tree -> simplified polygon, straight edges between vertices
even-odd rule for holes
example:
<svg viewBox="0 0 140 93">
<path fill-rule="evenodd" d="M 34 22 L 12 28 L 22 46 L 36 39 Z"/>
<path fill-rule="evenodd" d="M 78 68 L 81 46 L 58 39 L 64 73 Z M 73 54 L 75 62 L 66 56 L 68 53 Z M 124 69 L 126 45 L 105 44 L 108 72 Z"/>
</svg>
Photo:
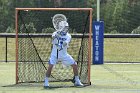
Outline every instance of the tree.
<svg viewBox="0 0 140 93">
<path fill-rule="evenodd" d="M 124 17 L 127 22 L 127 29 L 130 34 L 134 29 L 135 29 L 140 26 L 140 20 L 139 22 L 140 18 L 140 11 L 139 13 L 140 7 L 140 1 L 139 1 L 135 0 L 135 2 L 137 1 L 137 3 L 131 3 L 132 4 L 129 3 L 127 10 L 125 13 L 125 17 Z"/>
<path fill-rule="evenodd" d="M 0 0 L 0 11 L 1 9 L 0 14 L 0 26 L 1 32 L 5 32 L 8 27 L 10 26 L 14 27 L 14 12 L 13 8 L 14 10 L 13 6 L 14 8 L 12 0 Z"/>
<path fill-rule="evenodd" d="M 127 33 L 129 32 L 128 29 L 123 29 L 128 26 L 128 22 L 127 21 L 129 20 L 126 20 L 126 16 L 128 16 L 124 14 L 126 14 L 126 11 L 128 11 L 128 0 L 107 0 L 107 2 L 102 5 L 101 12 L 101 17 L 103 21 L 104 19 L 105 23 L 105 32 L 108 33 L 113 32 L 111 31 L 115 32 L 114 31 L 118 33 Z"/>
</svg>

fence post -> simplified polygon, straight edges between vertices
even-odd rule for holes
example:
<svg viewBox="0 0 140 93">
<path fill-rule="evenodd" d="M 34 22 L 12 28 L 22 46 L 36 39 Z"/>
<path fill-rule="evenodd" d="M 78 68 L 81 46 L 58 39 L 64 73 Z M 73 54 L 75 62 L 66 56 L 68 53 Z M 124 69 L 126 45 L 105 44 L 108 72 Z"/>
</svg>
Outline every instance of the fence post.
<svg viewBox="0 0 140 93">
<path fill-rule="evenodd" d="M 5 44 L 6 42 L 5 47 L 5 62 L 7 62 L 7 51 L 8 53 L 7 48 L 7 41 L 8 39 L 6 35 L 6 40 Z"/>
</svg>

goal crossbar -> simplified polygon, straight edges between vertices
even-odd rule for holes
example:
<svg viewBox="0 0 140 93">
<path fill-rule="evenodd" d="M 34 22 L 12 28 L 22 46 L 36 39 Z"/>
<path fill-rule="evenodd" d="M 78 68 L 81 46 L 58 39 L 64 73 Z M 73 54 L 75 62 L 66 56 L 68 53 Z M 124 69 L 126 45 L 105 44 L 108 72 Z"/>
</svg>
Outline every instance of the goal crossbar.
<svg viewBox="0 0 140 93">
<path fill-rule="evenodd" d="M 91 11 L 92 11 L 92 8 L 14 8 L 17 10 L 47 10 L 52 11 L 56 10 L 57 11 L 61 10 L 66 11 L 71 11 L 71 10 L 75 11 L 80 10 L 85 11 L 83 10 L 88 11 L 86 10 Z"/>
</svg>

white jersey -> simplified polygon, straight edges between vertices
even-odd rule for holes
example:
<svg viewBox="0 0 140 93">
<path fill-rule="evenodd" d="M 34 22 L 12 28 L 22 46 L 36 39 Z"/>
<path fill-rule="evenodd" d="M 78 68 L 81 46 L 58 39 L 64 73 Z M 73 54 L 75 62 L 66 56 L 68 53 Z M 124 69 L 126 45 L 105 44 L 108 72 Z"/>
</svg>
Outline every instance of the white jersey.
<svg viewBox="0 0 140 93">
<path fill-rule="evenodd" d="M 67 51 L 68 45 L 71 40 L 71 36 L 68 32 L 66 35 L 62 36 L 61 36 L 58 38 L 54 38 L 52 42 L 53 46 L 51 54 L 51 56 L 53 56 L 57 57 L 58 54 L 58 58 L 63 58 L 67 56 L 68 55 Z M 68 44 L 66 46 L 62 46 L 61 49 L 58 50 L 57 46 L 55 45 L 59 44 L 63 45 L 63 42 L 66 42 Z M 52 35 L 52 37 L 56 35 L 55 34 L 58 32 L 54 32 Z M 58 52 L 58 53 L 57 54 L 57 52 Z"/>
</svg>

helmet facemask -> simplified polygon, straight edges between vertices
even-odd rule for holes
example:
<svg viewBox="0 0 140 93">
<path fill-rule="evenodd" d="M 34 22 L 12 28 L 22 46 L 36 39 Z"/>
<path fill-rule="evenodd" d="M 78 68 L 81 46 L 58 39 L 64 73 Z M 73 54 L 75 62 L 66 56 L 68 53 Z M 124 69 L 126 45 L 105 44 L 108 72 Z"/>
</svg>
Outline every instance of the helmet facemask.
<svg viewBox="0 0 140 93">
<path fill-rule="evenodd" d="M 69 24 L 65 21 L 61 21 L 59 24 L 59 28 L 61 29 L 60 32 L 61 35 L 66 35 L 69 29 Z"/>
</svg>

